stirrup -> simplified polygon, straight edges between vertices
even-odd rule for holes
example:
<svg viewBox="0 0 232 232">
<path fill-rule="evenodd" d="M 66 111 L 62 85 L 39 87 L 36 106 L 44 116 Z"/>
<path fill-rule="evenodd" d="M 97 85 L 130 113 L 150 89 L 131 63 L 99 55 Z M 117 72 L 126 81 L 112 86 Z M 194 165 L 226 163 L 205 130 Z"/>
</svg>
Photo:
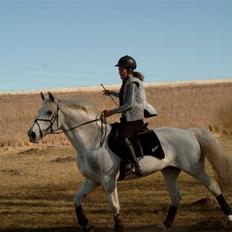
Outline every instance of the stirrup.
<svg viewBox="0 0 232 232">
<path fill-rule="evenodd" d="M 143 176 L 143 173 L 141 169 L 140 168 L 140 167 L 135 168 L 137 167 L 135 167 L 134 171 L 135 175 L 139 177 Z"/>
<path fill-rule="evenodd" d="M 135 169 L 133 165 L 129 163 L 130 164 L 127 164 L 125 168 L 125 172 L 126 176 L 130 175 L 134 173 L 135 173 Z"/>
<path fill-rule="evenodd" d="M 139 166 L 137 168 L 136 166 L 132 164 L 128 164 L 127 166 L 126 164 L 125 173 L 126 171 L 126 176 L 131 175 L 129 174 L 134 174 L 139 177 L 143 176 L 142 170 L 141 170 Z"/>
</svg>

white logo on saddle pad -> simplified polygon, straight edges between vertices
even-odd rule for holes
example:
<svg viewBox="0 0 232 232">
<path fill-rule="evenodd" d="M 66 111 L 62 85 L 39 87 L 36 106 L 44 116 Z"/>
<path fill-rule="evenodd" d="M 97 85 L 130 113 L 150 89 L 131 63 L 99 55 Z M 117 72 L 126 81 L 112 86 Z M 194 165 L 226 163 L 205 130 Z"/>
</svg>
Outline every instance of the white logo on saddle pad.
<svg viewBox="0 0 232 232">
<path fill-rule="evenodd" d="M 152 153 L 153 153 L 158 149 L 158 145 L 156 145 L 156 146 L 152 148 Z"/>
</svg>

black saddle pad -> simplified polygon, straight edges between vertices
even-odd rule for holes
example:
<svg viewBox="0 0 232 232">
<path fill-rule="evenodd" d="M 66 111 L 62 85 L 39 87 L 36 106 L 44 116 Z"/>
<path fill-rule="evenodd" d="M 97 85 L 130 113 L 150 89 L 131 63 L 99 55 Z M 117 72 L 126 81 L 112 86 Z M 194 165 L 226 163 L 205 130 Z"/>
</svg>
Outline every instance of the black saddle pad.
<svg viewBox="0 0 232 232">
<path fill-rule="evenodd" d="M 165 157 L 163 149 L 158 138 L 156 134 L 153 130 L 146 130 L 146 131 L 138 133 L 136 137 L 134 138 L 135 140 L 137 139 L 141 145 L 142 151 L 144 156 L 151 156 L 155 157 L 159 159 L 163 159 Z"/>
<path fill-rule="evenodd" d="M 143 156 L 152 156 L 159 159 L 163 159 L 165 156 L 162 147 L 158 138 L 154 131 L 146 128 L 144 128 L 144 130 L 131 139 L 133 146 L 137 155 L 137 157 L 143 158 Z M 108 137 L 108 144 L 110 149 L 117 155 L 122 159 L 120 169 L 120 175 L 119 180 L 121 180 L 125 178 L 125 168 L 128 163 L 127 157 L 123 153 L 122 155 L 122 150 L 116 142 L 118 133 L 119 125 L 121 124 L 117 123 L 115 123 L 111 125 L 112 128 L 110 133 Z"/>
</svg>

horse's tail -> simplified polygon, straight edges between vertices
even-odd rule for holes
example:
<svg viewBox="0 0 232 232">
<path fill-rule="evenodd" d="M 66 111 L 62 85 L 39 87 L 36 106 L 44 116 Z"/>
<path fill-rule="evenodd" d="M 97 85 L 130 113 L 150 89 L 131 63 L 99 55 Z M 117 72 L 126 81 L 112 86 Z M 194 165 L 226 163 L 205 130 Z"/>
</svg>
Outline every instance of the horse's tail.
<svg viewBox="0 0 232 232">
<path fill-rule="evenodd" d="M 211 164 L 216 174 L 216 177 L 221 187 L 227 187 L 232 186 L 232 156 L 228 154 L 226 154 L 224 150 L 215 137 L 209 132 L 205 129 L 199 128 L 191 128 L 190 130 L 193 132 L 200 145 L 201 149 L 201 155 L 207 158 L 208 160 Z"/>
</svg>

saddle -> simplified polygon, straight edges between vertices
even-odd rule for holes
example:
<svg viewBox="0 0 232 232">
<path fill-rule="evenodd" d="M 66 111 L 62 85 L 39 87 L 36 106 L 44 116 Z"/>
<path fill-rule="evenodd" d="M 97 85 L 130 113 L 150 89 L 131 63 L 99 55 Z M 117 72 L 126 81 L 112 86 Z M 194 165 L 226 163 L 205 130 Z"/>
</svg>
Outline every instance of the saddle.
<svg viewBox="0 0 232 232">
<path fill-rule="evenodd" d="M 145 124 L 143 129 L 133 137 L 130 140 L 136 153 L 137 159 L 141 160 L 144 156 L 152 156 L 156 158 L 162 160 L 165 156 L 165 155 L 159 140 L 156 134 L 153 130 L 148 129 L 147 124 Z M 121 158 L 120 173 L 119 180 L 121 180 L 125 178 L 125 168 L 128 163 L 128 161 L 126 155 L 122 153 L 122 150 L 116 141 L 117 141 L 117 139 L 119 128 L 120 123 L 115 123 L 110 125 L 112 128 L 108 138 L 108 143 L 109 147 L 111 150 L 113 152 Z"/>
</svg>

